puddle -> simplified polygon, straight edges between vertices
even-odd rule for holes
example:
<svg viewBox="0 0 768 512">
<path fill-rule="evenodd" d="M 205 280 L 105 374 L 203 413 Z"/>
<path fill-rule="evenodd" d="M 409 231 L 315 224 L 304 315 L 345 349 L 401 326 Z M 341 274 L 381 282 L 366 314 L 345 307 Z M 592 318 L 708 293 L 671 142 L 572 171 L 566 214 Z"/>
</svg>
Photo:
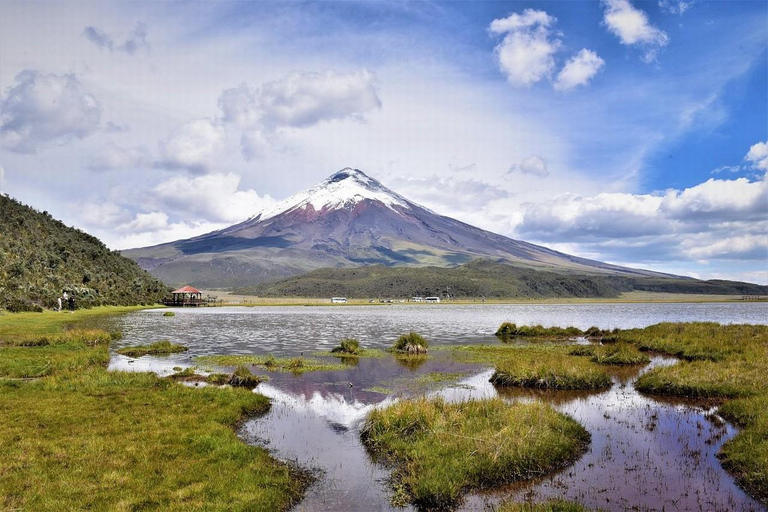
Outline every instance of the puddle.
<svg viewBox="0 0 768 512">
<path fill-rule="evenodd" d="M 745 494 L 722 469 L 716 457 L 721 445 L 736 433 L 734 428 L 716 418 L 716 406 L 681 400 L 659 400 L 640 395 L 631 384 L 641 372 L 655 366 L 675 363 L 673 359 L 657 357 L 644 369 L 623 367 L 612 371 L 614 383 L 610 390 L 597 392 L 506 389 L 499 391 L 488 382 L 492 370 L 476 371 L 465 378 L 436 390 L 420 392 L 454 401 L 500 396 L 508 401 L 545 401 L 583 424 L 592 435 L 591 447 L 574 465 L 548 478 L 468 496 L 461 510 L 492 510 L 504 499 L 539 502 L 551 498 L 571 499 L 588 507 L 616 510 L 763 510 L 760 504 Z M 367 412 L 418 392 L 411 383 L 386 395 L 368 389 L 415 381 L 427 373 L 467 371 L 468 366 L 437 357 L 413 372 L 389 359 L 360 359 L 359 364 L 341 372 L 319 372 L 296 376 L 289 374 L 271 374 L 271 380 L 256 389 L 273 400 L 272 410 L 266 415 L 246 422 L 239 433 L 247 442 L 264 446 L 277 456 L 315 471 L 318 478 L 296 509 L 304 511 L 333 510 L 393 510 L 389 503 L 388 470 L 370 460 L 359 439 L 360 428 Z"/>
</svg>

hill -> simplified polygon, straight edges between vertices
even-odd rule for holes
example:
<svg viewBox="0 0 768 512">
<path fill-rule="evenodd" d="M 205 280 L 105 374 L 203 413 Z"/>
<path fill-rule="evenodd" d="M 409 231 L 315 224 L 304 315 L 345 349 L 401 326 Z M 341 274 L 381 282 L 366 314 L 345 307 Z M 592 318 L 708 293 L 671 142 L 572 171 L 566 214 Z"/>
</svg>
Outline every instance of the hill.
<svg viewBox="0 0 768 512">
<path fill-rule="evenodd" d="M 236 289 L 234 293 L 267 297 L 323 297 L 342 296 L 350 298 L 401 298 L 417 296 L 442 296 L 447 293 L 456 298 L 554 298 L 558 297 L 615 298 L 622 293 L 635 290 L 674 293 L 732 295 L 768 295 L 768 286 L 728 281 L 703 281 L 692 279 L 565 274 L 534 270 L 486 260 L 477 260 L 454 268 L 426 267 L 419 268 L 376 266 L 347 269 L 321 269 L 274 282 Z"/>
<path fill-rule="evenodd" d="M 406 267 L 453 267 L 480 258 L 504 261 L 525 268 L 567 274 L 671 277 L 666 274 L 617 266 L 566 254 L 520 240 L 516 240 L 484 230 L 434 212 L 411 201 L 358 170 L 347 168 L 336 173 L 317 185 L 293 196 L 243 222 L 212 233 L 151 247 L 127 250 L 123 254 L 137 261 L 144 268 L 167 283 L 177 285 L 188 283 L 200 287 L 219 288 L 250 285 L 295 275 L 321 268 L 348 268 L 375 265 Z"/>
<path fill-rule="evenodd" d="M 140 268 L 135 262 L 109 249 L 98 239 L 52 218 L 47 212 L 40 212 L 7 196 L 0 195 L 0 308 L 12 311 L 34 310 L 43 307 L 53 307 L 63 291 L 75 296 L 78 307 L 89 307 L 99 305 L 125 305 L 157 303 L 167 291 L 164 284 Z"/>
</svg>

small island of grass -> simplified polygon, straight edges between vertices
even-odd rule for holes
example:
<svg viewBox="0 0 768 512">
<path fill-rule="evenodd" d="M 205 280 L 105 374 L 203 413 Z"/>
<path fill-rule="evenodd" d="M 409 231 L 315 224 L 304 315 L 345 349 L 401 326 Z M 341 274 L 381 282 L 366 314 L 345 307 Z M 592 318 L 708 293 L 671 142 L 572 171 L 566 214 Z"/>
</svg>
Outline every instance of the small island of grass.
<svg viewBox="0 0 768 512">
<path fill-rule="evenodd" d="M 400 402 L 385 409 L 372 411 L 361 432 L 363 443 L 374 457 L 394 467 L 393 482 L 396 504 L 412 503 L 421 508 L 444 509 L 457 506 L 468 491 L 541 476 L 571 463 L 587 448 L 590 438 L 589 433 L 574 420 L 541 403 L 510 405 L 499 399 L 483 400 L 452 404 L 439 399 L 422 399 Z"/>
<path fill-rule="evenodd" d="M 129 347 L 125 347 L 117 350 L 119 354 L 135 358 L 147 355 L 169 355 L 175 353 L 187 352 L 188 347 L 177 344 L 173 344 L 167 340 L 160 340 L 160 341 L 147 345 L 141 345 Z"/>
<path fill-rule="evenodd" d="M 392 351 L 398 353 L 403 353 L 415 355 L 426 354 L 427 352 L 429 343 L 424 337 L 419 334 L 411 331 L 410 333 L 399 336 L 392 346 Z"/>
</svg>

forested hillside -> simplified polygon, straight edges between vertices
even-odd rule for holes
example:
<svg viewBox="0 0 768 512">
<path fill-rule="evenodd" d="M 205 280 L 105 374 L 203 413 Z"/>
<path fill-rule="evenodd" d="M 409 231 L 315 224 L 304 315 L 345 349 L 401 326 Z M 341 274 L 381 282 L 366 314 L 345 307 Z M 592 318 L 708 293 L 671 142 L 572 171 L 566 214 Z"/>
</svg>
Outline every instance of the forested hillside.
<svg viewBox="0 0 768 512">
<path fill-rule="evenodd" d="M 358 268 L 320 269 L 298 276 L 250 287 L 237 289 L 236 293 L 268 297 L 320 297 L 343 296 L 351 298 L 402 298 L 416 296 L 438 296 L 449 295 L 453 297 L 534 298 L 579 297 L 612 298 L 632 290 L 695 294 L 754 295 L 768 295 L 768 287 L 753 284 L 728 281 L 706 281 L 684 278 L 666 278 L 582 275 L 565 274 L 534 270 L 486 260 L 478 260 L 453 268 L 429 267 L 388 267 L 379 265 Z"/>
<path fill-rule="evenodd" d="M 64 290 L 75 297 L 78 308 L 100 305 L 125 305 L 154 303 L 162 299 L 166 291 L 165 285 L 144 271 L 133 261 L 108 248 L 96 238 L 53 219 L 47 212 L 40 212 L 6 196 L 0 195 L 0 308 L 12 311 L 35 310 L 41 307 L 53 307 Z"/>
</svg>

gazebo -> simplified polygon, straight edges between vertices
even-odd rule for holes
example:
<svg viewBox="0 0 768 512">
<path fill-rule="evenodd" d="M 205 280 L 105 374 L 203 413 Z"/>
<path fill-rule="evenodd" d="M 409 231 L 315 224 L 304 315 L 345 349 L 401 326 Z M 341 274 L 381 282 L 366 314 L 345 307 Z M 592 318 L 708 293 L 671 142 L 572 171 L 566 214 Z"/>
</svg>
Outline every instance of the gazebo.
<svg viewBox="0 0 768 512">
<path fill-rule="evenodd" d="M 191 286 L 187 285 L 172 292 L 172 299 L 164 301 L 166 305 L 173 306 L 197 306 L 207 303 L 202 297 L 202 292 Z"/>
</svg>

